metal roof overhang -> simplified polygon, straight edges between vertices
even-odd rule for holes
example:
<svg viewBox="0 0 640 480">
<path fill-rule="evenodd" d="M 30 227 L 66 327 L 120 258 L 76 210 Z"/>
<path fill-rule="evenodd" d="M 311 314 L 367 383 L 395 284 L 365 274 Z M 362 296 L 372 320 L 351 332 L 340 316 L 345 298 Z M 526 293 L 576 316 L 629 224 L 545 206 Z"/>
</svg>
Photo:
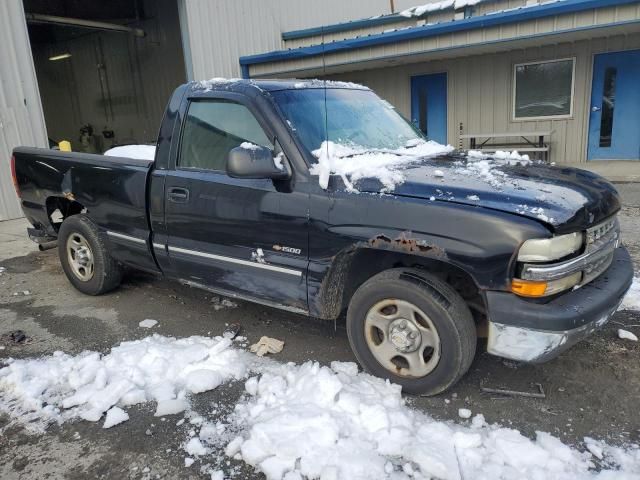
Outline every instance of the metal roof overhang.
<svg viewBox="0 0 640 480">
<path fill-rule="evenodd" d="M 336 64 L 332 65 L 330 72 L 325 68 L 296 68 L 294 64 L 299 60 L 332 55 L 359 49 L 363 49 L 437 37 L 449 34 L 484 29 L 561 15 L 638 3 L 638 0 L 559 0 L 555 2 L 503 11 L 465 19 L 411 28 L 328 43 L 240 57 L 243 76 L 248 77 L 251 67 L 267 64 L 276 64 L 280 66 L 275 73 L 303 71 L 307 74 L 321 73 L 335 73 L 349 69 Z M 635 21 L 619 22 L 559 30 L 537 34 L 477 43 L 472 45 L 460 45 L 421 52 L 369 59 L 359 68 L 375 68 L 381 65 L 388 65 L 392 60 L 407 57 L 407 61 L 420 61 L 425 55 L 431 59 L 435 57 L 452 57 L 452 50 L 464 49 L 466 55 L 480 53 L 488 48 L 492 51 L 508 50 L 514 48 L 524 48 L 528 42 L 535 41 L 539 44 L 538 39 L 563 35 L 563 40 L 572 41 L 587 38 L 594 29 L 623 30 L 636 27 L 639 22 Z M 344 63 L 352 68 L 357 61 L 350 61 Z M 290 69 L 283 64 L 292 63 Z"/>
</svg>

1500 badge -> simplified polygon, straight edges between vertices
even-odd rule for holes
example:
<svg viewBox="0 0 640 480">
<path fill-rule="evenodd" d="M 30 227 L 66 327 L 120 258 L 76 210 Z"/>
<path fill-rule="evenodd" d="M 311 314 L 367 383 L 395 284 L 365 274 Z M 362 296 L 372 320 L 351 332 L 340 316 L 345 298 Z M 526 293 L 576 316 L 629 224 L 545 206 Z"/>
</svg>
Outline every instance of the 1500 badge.
<svg viewBox="0 0 640 480">
<path fill-rule="evenodd" d="M 301 253 L 301 249 L 285 246 L 277 245 L 273 245 L 273 250 L 280 251 L 288 253 L 290 253 L 298 255 Z"/>
</svg>

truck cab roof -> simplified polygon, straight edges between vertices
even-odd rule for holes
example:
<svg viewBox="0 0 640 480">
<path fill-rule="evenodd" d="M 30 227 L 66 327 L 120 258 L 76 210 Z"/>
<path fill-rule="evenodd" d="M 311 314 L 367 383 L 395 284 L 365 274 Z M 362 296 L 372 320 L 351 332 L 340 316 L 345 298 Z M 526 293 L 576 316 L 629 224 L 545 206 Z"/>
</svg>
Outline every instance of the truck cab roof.
<svg viewBox="0 0 640 480">
<path fill-rule="evenodd" d="M 247 93 L 247 91 L 253 89 L 260 92 L 267 91 L 276 91 L 298 89 L 312 89 L 331 88 L 369 90 L 366 86 L 350 82 L 315 79 L 273 79 L 261 80 L 228 78 L 214 78 L 209 80 L 193 82 L 188 83 L 192 91 L 230 91 L 240 93 Z"/>
</svg>

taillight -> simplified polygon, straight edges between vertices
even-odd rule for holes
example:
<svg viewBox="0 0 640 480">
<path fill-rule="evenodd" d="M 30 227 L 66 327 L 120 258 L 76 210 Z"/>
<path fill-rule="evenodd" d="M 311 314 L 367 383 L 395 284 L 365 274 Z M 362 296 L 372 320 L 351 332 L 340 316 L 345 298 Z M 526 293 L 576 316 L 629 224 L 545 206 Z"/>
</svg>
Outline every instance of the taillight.
<svg viewBox="0 0 640 480">
<path fill-rule="evenodd" d="M 18 197 L 21 197 L 20 190 L 17 178 L 15 164 L 15 156 L 13 155 L 12 154 L 10 163 L 11 173 L 15 190 Z"/>
</svg>

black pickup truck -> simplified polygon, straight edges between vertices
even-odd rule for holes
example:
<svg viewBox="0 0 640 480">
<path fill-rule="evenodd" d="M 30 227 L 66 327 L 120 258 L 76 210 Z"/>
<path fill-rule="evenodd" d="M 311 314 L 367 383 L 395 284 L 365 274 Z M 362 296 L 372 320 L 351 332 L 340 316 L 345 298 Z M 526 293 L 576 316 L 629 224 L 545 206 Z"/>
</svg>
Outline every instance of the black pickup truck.
<svg viewBox="0 0 640 480">
<path fill-rule="evenodd" d="M 391 379 L 409 393 L 436 394 L 452 386 L 467 371 L 474 357 L 479 337 L 486 337 L 488 353 L 519 361 L 538 362 L 548 361 L 605 323 L 616 310 L 631 283 L 634 270 L 628 252 L 621 243 L 618 223 L 619 197 L 613 186 L 597 175 L 580 170 L 423 147 L 432 143 L 369 89 L 339 82 L 220 80 L 177 87 L 166 109 L 153 159 L 122 158 L 21 147 L 14 149 L 12 163 L 15 185 L 30 227 L 29 235 L 44 248 L 57 246 L 62 266 L 72 285 L 86 294 L 99 295 L 118 286 L 125 265 L 229 296 L 324 319 L 345 317 L 349 339 L 358 361 L 371 373 Z"/>
</svg>

